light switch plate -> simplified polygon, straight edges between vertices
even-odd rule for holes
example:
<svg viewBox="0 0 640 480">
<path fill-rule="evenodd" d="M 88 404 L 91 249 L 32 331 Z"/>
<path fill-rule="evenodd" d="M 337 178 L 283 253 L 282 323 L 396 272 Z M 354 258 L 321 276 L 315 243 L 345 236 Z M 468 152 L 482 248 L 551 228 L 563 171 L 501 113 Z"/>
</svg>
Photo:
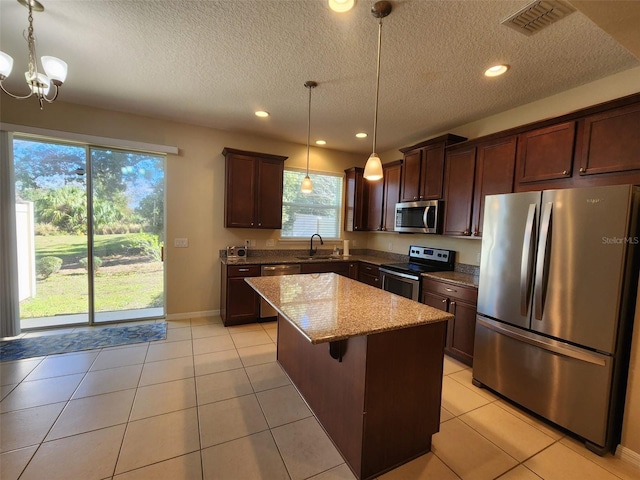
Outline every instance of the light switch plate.
<svg viewBox="0 0 640 480">
<path fill-rule="evenodd" d="M 188 248 L 189 244 L 188 243 L 188 238 L 174 238 L 174 247 L 177 248 Z"/>
</svg>

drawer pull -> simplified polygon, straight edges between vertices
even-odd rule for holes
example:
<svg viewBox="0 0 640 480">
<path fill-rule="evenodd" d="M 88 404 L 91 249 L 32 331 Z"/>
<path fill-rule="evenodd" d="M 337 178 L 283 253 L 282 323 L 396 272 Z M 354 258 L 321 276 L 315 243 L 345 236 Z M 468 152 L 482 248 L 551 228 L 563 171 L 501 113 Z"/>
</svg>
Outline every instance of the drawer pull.
<svg viewBox="0 0 640 480">
<path fill-rule="evenodd" d="M 449 292 L 456 292 L 456 291 L 455 289 L 447 288 L 446 287 L 446 291 Z"/>
<path fill-rule="evenodd" d="M 240 267 L 239 272 L 247 272 L 250 270 L 247 268 L 241 268 Z"/>
</svg>

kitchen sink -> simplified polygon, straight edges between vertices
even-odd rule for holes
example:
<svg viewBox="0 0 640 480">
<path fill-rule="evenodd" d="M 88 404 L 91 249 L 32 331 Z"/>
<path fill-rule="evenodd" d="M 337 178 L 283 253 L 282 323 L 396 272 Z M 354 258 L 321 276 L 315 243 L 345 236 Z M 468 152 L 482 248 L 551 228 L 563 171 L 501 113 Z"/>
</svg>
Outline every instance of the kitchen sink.
<svg viewBox="0 0 640 480">
<path fill-rule="evenodd" d="M 321 260 L 333 259 L 337 258 L 329 255 L 315 255 L 313 256 L 298 256 L 295 258 L 302 260 Z"/>
</svg>

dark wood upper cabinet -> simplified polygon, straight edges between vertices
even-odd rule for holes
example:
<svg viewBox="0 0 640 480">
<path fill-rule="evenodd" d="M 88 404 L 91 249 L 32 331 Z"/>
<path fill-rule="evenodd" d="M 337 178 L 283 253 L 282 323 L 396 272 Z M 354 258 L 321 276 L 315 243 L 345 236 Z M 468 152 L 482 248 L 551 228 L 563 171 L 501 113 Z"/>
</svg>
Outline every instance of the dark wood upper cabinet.
<svg viewBox="0 0 640 480">
<path fill-rule="evenodd" d="M 368 183 L 368 192 L 369 190 L 367 209 L 367 219 L 366 230 L 373 231 L 381 231 L 382 229 L 384 187 L 386 178 L 386 171 L 383 174 L 383 179 L 373 181 L 363 180 Z"/>
<path fill-rule="evenodd" d="M 476 155 L 476 147 L 469 147 L 447 151 L 445 166 L 445 211 L 443 235 L 460 236 L 471 236 L 471 231 Z"/>
<path fill-rule="evenodd" d="M 395 231 L 395 207 L 396 203 L 400 202 L 400 195 L 402 175 L 403 163 L 402 159 L 383 165 L 384 175 L 384 187 L 382 215 L 382 231 Z"/>
<path fill-rule="evenodd" d="M 404 162 L 402 172 L 401 201 L 410 201 L 434 199 L 441 199 L 443 195 L 443 181 L 444 169 L 445 147 L 466 140 L 466 138 L 451 134 L 447 134 L 400 150 L 404 155 Z"/>
<path fill-rule="evenodd" d="M 588 116 L 584 120 L 584 126 L 579 175 L 589 175 L 640 170 L 640 103 L 626 107 Z"/>
<path fill-rule="evenodd" d="M 484 209 L 484 199 L 486 195 L 512 193 L 514 189 L 514 183 L 517 141 L 518 136 L 512 136 L 479 144 L 476 153 L 476 174 L 474 191 L 472 236 L 477 237 L 482 236 L 482 229 Z"/>
<path fill-rule="evenodd" d="M 363 178 L 364 169 L 360 167 L 354 167 L 345 170 L 346 176 L 346 191 L 344 207 L 344 231 L 366 231 L 367 223 L 368 201 L 369 182 Z"/>
<path fill-rule="evenodd" d="M 572 174 L 576 128 L 576 122 L 572 121 L 522 133 L 519 140 L 517 159 L 518 182 L 523 183 L 570 178 Z"/>
<path fill-rule="evenodd" d="M 225 148 L 222 153 L 225 157 L 226 167 L 225 228 L 251 228 L 280 229 L 282 225 L 282 197 L 284 162 L 288 157 Z"/>
</svg>

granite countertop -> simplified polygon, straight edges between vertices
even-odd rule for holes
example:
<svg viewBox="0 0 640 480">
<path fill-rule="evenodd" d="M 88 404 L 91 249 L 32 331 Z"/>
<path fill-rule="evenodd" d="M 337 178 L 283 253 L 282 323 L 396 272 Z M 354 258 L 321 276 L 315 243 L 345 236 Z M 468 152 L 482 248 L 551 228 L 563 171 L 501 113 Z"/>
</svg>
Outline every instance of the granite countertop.
<svg viewBox="0 0 640 480">
<path fill-rule="evenodd" d="M 222 263 L 228 265 L 266 265 L 287 264 L 331 262 L 350 262 L 361 261 L 379 265 L 393 262 L 393 260 L 382 257 L 367 255 L 351 255 L 347 257 L 342 256 L 330 257 L 328 259 L 326 255 L 322 255 L 318 258 L 299 258 L 294 255 L 279 255 L 277 256 L 251 256 L 243 259 L 233 260 L 229 260 L 225 257 L 220 258 Z"/>
<path fill-rule="evenodd" d="M 346 339 L 352 337 L 372 334 L 452 319 L 451 314 L 333 273 L 265 277 L 253 277 L 244 279 L 251 286 L 304 335 L 312 344 L 316 344 Z"/>
<path fill-rule="evenodd" d="M 459 272 L 451 271 L 444 272 L 438 272 L 424 273 L 423 276 L 458 284 L 462 286 L 468 286 L 478 288 L 479 277 L 471 274 Z"/>
</svg>

